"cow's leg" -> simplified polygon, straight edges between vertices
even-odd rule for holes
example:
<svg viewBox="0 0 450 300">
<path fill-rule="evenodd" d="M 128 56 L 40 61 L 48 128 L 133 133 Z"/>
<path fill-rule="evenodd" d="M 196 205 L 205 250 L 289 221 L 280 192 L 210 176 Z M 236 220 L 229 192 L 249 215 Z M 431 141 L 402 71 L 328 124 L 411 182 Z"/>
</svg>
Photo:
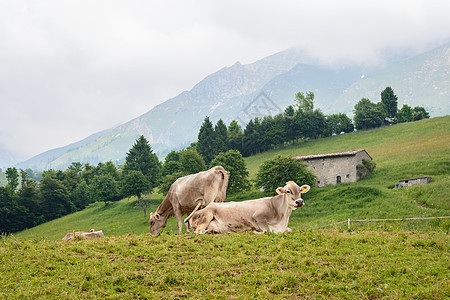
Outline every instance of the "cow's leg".
<svg viewBox="0 0 450 300">
<path fill-rule="evenodd" d="M 212 220 L 213 220 L 214 216 L 213 212 L 209 211 L 210 210 L 205 210 L 199 218 L 198 223 L 196 230 L 196 234 L 202 234 L 206 233 L 209 225 Z"/>
<path fill-rule="evenodd" d="M 181 210 L 179 206 L 175 206 L 174 209 L 174 214 L 177 220 L 177 223 L 179 231 L 178 233 L 181 234 L 182 232 L 183 222 L 182 217 Z"/>
<path fill-rule="evenodd" d="M 253 221 L 257 228 L 253 231 L 256 232 L 263 233 L 266 231 L 270 230 L 268 223 L 265 220 L 265 214 L 257 211 L 257 212 L 254 213 L 252 217 Z"/>
</svg>

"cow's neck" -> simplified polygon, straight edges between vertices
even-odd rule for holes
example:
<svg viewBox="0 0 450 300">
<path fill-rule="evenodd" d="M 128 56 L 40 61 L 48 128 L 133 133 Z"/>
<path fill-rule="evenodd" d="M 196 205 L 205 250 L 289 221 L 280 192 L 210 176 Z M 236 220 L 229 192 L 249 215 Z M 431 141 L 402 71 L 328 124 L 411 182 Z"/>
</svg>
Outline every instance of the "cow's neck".
<svg viewBox="0 0 450 300">
<path fill-rule="evenodd" d="M 158 207 L 156 211 L 156 213 L 160 214 L 160 216 L 167 218 L 173 215 L 173 208 L 171 203 L 169 199 L 170 193 L 170 191 L 166 196 L 162 202 Z"/>
<path fill-rule="evenodd" d="M 270 200 L 272 202 L 272 206 L 276 211 L 278 215 L 282 215 L 284 219 L 284 217 L 285 217 L 289 218 L 291 213 L 292 213 L 292 208 L 289 207 L 288 202 L 287 195 L 283 194 L 272 197 Z"/>
</svg>

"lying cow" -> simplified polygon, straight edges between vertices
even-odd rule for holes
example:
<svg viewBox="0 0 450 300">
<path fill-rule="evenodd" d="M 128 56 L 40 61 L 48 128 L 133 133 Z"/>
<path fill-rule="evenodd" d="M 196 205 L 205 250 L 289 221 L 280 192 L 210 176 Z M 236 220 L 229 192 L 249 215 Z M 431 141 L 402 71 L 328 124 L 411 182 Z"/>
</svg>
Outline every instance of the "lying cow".
<svg viewBox="0 0 450 300">
<path fill-rule="evenodd" d="M 205 171 L 185 176 L 177 179 L 171 186 L 165 198 L 154 213 L 150 213 L 150 233 L 158 233 L 165 227 L 169 217 L 174 216 L 177 218 L 177 223 L 180 234 L 182 231 L 182 226 L 183 222 L 182 217 L 185 214 L 191 214 L 201 208 L 205 207 L 212 202 L 224 202 L 226 199 L 226 193 L 229 176 L 227 171 L 221 166 L 217 166 Z M 189 220 L 190 216 L 187 216 L 185 223 Z M 186 223 L 187 232 L 189 230 Z"/>
<path fill-rule="evenodd" d="M 196 234 L 213 233 L 225 233 L 243 231 L 253 231 L 258 233 L 268 231 L 276 233 L 289 232 L 292 230 L 288 227 L 289 218 L 292 211 L 299 207 L 303 206 L 304 202 L 301 198 L 301 193 L 309 192 L 310 186 L 306 185 L 298 186 L 294 181 L 288 181 L 285 187 L 276 188 L 278 195 L 271 198 L 264 198 L 240 202 L 212 203 L 205 208 L 194 213 L 189 221 L 189 226 L 195 230 Z"/>
<path fill-rule="evenodd" d="M 90 232 L 81 232 L 67 233 L 62 239 L 62 241 L 68 241 L 72 240 L 75 236 L 79 236 L 86 239 L 99 238 L 104 238 L 104 235 L 101 229 L 100 231 L 96 231 L 93 229 L 91 229 Z"/>
</svg>

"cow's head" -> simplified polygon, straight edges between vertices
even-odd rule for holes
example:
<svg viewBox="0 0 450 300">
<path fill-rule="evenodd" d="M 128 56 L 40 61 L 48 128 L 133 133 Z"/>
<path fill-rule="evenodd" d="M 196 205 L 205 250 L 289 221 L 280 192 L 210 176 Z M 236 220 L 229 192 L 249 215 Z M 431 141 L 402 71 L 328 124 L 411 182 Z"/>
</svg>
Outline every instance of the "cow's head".
<svg viewBox="0 0 450 300">
<path fill-rule="evenodd" d="M 152 234 L 156 234 L 160 232 L 166 225 L 167 221 L 168 218 L 166 218 L 160 215 L 160 214 L 156 212 L 154 213 L 150 213 L 149 223 L 150 227 L 150 233 Z"/>
<path fill-rule="evenodd" d="M 294 181 L 290 181 L 286 183 L 286 186 L 282 187 L 278 187 L 276 190 L 277 193 L 281 195 L 285 195 L 287 198 L 288 203 L 289 207 L 295 210 L 295 209 L 304 205 L 304 202 L 302 198 L 301 199 L 301 194 L 309 191 L 310 187 L 309 185 L 302 185 L 300 188 Z"/>
</svg>

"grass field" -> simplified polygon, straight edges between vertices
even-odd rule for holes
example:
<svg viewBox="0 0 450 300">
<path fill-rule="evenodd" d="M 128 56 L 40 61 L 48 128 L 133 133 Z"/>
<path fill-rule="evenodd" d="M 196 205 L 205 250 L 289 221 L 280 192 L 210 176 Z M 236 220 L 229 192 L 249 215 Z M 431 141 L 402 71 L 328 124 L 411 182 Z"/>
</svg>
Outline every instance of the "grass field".
<svg viewBox="0 0 450 300">
<path fill-rule="evenodd" d="M 318 231 L 307 230 L 284 234 L 265 234 L 257 235 L 252 233 L 196 236 L 192 234 L 162 234 L 158 236 L 138 235 L 115 236 L 100 240 L 78 240 L 71 242 L 52 241 L 41 239 L 29 241 L 12 238 L 2 239 L 0 246 L 0 299 L 32 299 L 47 298 L 70 299 L 179 299 L 183 298 L 202 299 L 279 299 L 283 298 L 304 299 L 445 299 L 449 297 L 449 239 L 446 233 L 421 234 L 399 231 L 376 231 L 346 232 L 332 230 Z"/>
<path fill-rule="evenodd" d="M 177 299 L 181 298 L 204 299 L 276 299 L 283 298 L 306 299 L 448 299 L 450 295 L 450 241 L 449 237 L 450 219 L 353 223 L 349 231 L 346 223 L 317 230 L 321 226 L 350 219 L 450 216 L 450 116 L 421 121 L 315 140 L 274 150 L 245 159 L 251 175 L 255 175 L 262 162 L 277 155 L 289 156 L 366 149 L 378 166 L 373 173 L 358 182 L 312 189 L 304 197 L 306 205 L 292 213 L 289 224 L 294 233 L 276 235 L 268 233 L 259 235 L 251 233 L 196 236 L 192 234 L 177 235 L 176 218 L 171 218 L 162 234 L 155 236 L 148 235 L 148 225 L 144 220 L 143 212 L 134 208 L 136 199 L 132 198 L 109 204 L 95 203 L 84 210 L 1 239 L 0 250 L 0 299 L 33 298 L 96 299 Z M 78 240 L 66 243 L 59 241 L 68 231 L 87 231 L 91 228 L 104 231 L 106 239 L 90 241 Z M 391 188 L 398 180 L 432 175 L 431 184 L 400 189 Z M 259 191 L 251 191 L 231 196 L 227 200 L 242 200 L 263 196 Z M 162 194 L 152 196 L 152 212 L 163 198 Z"/>
</svg>

